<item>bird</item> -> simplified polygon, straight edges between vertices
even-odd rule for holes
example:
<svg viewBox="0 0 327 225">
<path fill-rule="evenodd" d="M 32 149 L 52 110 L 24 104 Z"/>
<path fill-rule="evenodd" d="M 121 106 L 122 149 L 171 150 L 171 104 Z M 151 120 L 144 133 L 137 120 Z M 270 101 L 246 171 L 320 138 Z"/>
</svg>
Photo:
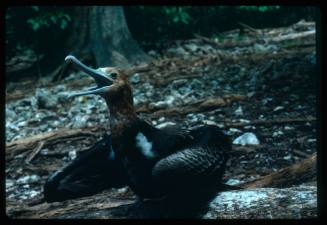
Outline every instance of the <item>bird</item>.
<svg viewBox="0 0 327 225">
<path fill-rule="evenodd" d="M 116 159 L 112 148 L 111 147 L 111 137 L 106 134 L 99 140 L 93 146 L 79 154 L 72 162 L 50 175 L 43 187 L 43 197 L 42 202 L 46 201 L 47 203 L 58 202 L 93 195 L 101 191 L 111 188 L 119 188 L 127 185 L 127 177 L 123 170 L 122 163 Z"/>
<path fill-rule="evenodd" d="M 140 199 L 153 199 L 165 196 L 177 196 L 189 191 L 196 192 L 204 188 L 215 188 L 222 184 L 222 179 L 232 146 L 231 142 L 228 136 L 221 131 L 219 127 L 212 125 L 204 125 L 193 129 L 157 128 L 141 118 L 136 113 L 133 103 L 133 94 L 132 87 L 128 79 L 128 75 L 123 70 L 116 67 L 106 67 L 97 69 L 93 69 L 85 65 L 74 56 L 68 55 L 65 60 L 92 77 L 97 85 L 83 92 L 72 93 L 69 97 L 75 97 L 93 94 L 101 96 L 105 101 L 109 110 L 109 116 L 112 146 L 116 160 L 121 163 L 127 177 L 127 184 Z"/>
</svg>

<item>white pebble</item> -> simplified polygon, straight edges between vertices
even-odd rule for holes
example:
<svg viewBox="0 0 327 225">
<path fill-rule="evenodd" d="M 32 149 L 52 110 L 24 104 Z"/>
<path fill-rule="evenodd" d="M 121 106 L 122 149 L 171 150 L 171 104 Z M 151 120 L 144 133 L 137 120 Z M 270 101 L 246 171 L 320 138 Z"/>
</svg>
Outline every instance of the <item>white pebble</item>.
<svg viewBox="0 0 327 225">
<path fill-rule="evenodd" d="M 282 110 L 285 108 L 282 106 L 278 106 L 273 110 L 274 112 Z"/>
<path fill-rule="evenodd" d="M 233 144 L 242 145 L 259 145 L 260 142 L 259 141 L 254 133 L 248 132 L 236 138 L 233 142 Z"/>
<path fill-rule="evenodd" d="M 27 176 L 21 177 L 17 180 L 17 184 L 22 184 L 35 183 L 39 181 L 40 180 L 40 176 L 36 175 L 30 175 L 32 176 Z"/>
<path fill-rule="evenodd" d="M 276 131 L 278 132 L 274 132 L 272 136 L 275 137 L 285 134 L 281 131 Z"/>
<path fill-rule="evenodd" d="M 76 155 L 76 150 L 72 150 L 74 151 L 69 151 L 68 156 L 70 159 L 70 160 L 74 160 L 76 158 L 77 154 Z"/>
<path fill-rule="evenodd" d="M 250 123 L 250 121 L 245 119 L 239 119 L 240 122 L 245 123 Z"/>
<path fill-rule="evenodd" d="M 160 129 L 165 127 L 170 126 L 176 125 L 176 123 L 170 122 L 167 122 L 163 123 L 156 125 L 156 128 Z"/>
<path fill-rule="evenodd" d="M 234 133 L 241 133 L 242 131 L 238 129 L 234 128 L 231 128 L 230 127 L 229 132 Z"/>
<path fill-rule="evenodd" d="M 235 110 L 234 114 L 240 116 L 244 115 L 243 114 L 243 111 L 241 106 L 240 106 Z"/>
<path fill-rule="evenodd" d="M 209 120 L 203 120 L 203 123 L 207 125 L 217 125 L 217 123 L 213 121 Z"/>
</svg>

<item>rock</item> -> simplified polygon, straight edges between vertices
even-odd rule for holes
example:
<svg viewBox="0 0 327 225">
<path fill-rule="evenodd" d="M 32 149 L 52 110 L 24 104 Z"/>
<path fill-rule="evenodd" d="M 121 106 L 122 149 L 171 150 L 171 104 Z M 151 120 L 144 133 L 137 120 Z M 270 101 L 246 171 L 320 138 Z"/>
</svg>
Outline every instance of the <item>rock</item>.
<svg viewBox="0 0 327 225">
<path fill-rule="evenodd" d="M 281 131 L 275 131 L 272 136 L 275 137 L 285 134 Z"/>
<path fill-rule="evenodd" d="M 149 104 L 150 107 L 157 108 L 163 108 L 168 106 L 166 101 L 160 101 L 156 102 L 153 102 Z"/>
<path fill-rule="evenodd" d="M 276 112 L 284 109 L 284 107 L 282 106 L 277 106 L 276 109 L 275 107 L 273 111 Z"/>
<path fill-rule="evenodd" d="M 255 92 L 249 92 L 248 94 L 247 92 L 247 97 L 250 98 L 251 98 L 257 93 Z"/>
<path fill-rule="evenodd" d="M 53 88 L 53 91 L 57 93 L 57 92 L 61 93 L 59 92 L 64 92 L 66 88 L 66 86 L 61 84 L 56 86 Z"/>
<path fill-rule="evenodd" d="M 36 94 L 37 104 L 39 109 L 45 109 L 52 108 L 56 107 L 58 100 L 55 96 L 57 95 L 54 95 L 48 91 L 43 89 L 37 89 Z"/>
<path fill-rule="evenodd" d="M 240 180 L 231 178 L 232 179 L 230 179 L 225 183 L 228 185 L 237 185 L 241 183 L 241 181 Z"/>
<path fill-rule="evenodd" d="M 163 123 L 156 125 L 156 128 L 160 129 L 168 126 L 172 126 L 176 125 L 176 123 L 170 122 L 167 122 Z"/>
<path fill-rule="evenodd" d="M 272 98 L 268 97 L 270 98 L 264 98 L 262 101 L 263 105 L 266 105 L 267 103 L 272 101 L 274 99 Z"/>
<path fill-rule="evenodd" d="M 209 120 L 203 120 L 203 123 L 207 125 L 213 125 L 217 126 L 217 123 L 213 121 Z"/>
<path fill-rule="evenodd" d="M 288 161 L 292 159 L 292 155 L 288 155 L 283 157 L 284 160 L 288 160 Z"/>
<path fill-rule="evenodd" d="M 29 189 L 30 187 L 30 185 L 28 184 L 26 184 L 24 185 L 23 186 L 24 189 Z"/>
<path fill-rule="evenodd" d="M 235 110 L 234 114 L 238 116 L 242 116 L 243 115 L 243 111 L 241 106 L 240 106 Z"/>
<path fill-rule="evenodd" d="M 126 186 L 127 187 L 119 188 L 117 189 L 117 193 L 122 194 L 120 193 L 124 193 L 128 191 L 128 187 Z"/>
<path fill-rule="evenodd" d="M 6 179 L 6 184 L 5 182 L 6 190 L 6 191 L 10 189 L 14 186 L 14 180 L 10 179 Z"/>
<path fill-rule="evenodd" d="M 177 56 L 189 55 L 189 54 L 188 52 L 183 49 L 185 48 L 179 47 L 177 48 L 169 48 L 167 51 L 168 54 L 174 56 L 176 55 Z"/>
<path fill-rule="evenodd" d="M 205 219 L 290 219 L 313 218 L 317 217 L 317 188 L 314 186 L 299 186 L 295 187 L 282 189 L 274 188 L 260 188 L 248 190 L 222 192 L 210 203 L 208 212 L 202 217 Z"/>
<path fill-rule="evenodd" d="M 171 96 L 167 96 L 165 100 L 166 104 L 170 107 L 172 106 L 175 100 L 175 97 L 170 95 Z"/>
<path fill-rule="evenodd" d="M 69 151 L 68 156 L 70 159 L 70 160 L 74 160 L 76 158 L 77 154 L 76 155 L 76 150 L 72 150 L 74 151 Z"/>
<path fill-rule="evenodd" d="M 134 83 L 135 84 L 140 82 L 140 77 L 139 73 L 136 73 L 129 78 L 129 80 L 132 82 L 130 83 Z"/>
<path fill-rule="evenodd" d="M 21 177 L 17 180 L 17 184 L 25 184 L 36 183 L 40 181 L 40 176 L 36 175 L 34 175 L 28 176 L 30 175 Z"/>
<path fill-rule="evenodd" d="M 7 107 L 6 108 L 6 112 L 5 110 L 6 116 L 6 121 L 9 120 L 13 120 L 17 115 L 14 110 L 12 110 Z"/>
<path fill-rule="evenodd" d="M 20 130 L 19 127 L 14 124 L 9 122 L 8 125 L 6 122 L 6 128 L 8 128 L 15 131 L 19 131 Z"/>
<path fill-rule="evenodd" d="M 239 119 L 240 122 L 245 123 L 250 123 L 250 121 L 245 119 Z"/>
<path fill-rule="evenodd" d="M 185 85 L 188 81 L 187 79 L 177 79 L 179 80 L 174 80 L 172 84 L 176 87 L 181 87 Z"/>
<path fill-rule="evenodd" d="M 156 56 L 157 55 L 156 51 L 152 50 L 150 50 L 149 52 L 148 50 L 148 55 L 152 56 Z"/>
<path fill-rule="evenodd" d="M 294 127 L 286 126 L 283 128 L 286 130 L 294 130 Z"/>
<path fill-rule="evenodd" d="M 233 144 L 244 145 L 258 145 L 260 144 L 259 141 L 254 133 L 248 132 L 236 138 L 233 142 Z"/>
<path fill-rule="evenodd" d="M 186 44 L 185 47 L 193 52 L 197 51 L 198 47 L 197 45 L 190 43 L 192 44 Z"/>
<path fill-rule="evenodd" d="M 89 118 L 89 116 L 87 115 L 77 115 L 74 119 L 73 126 L 74 128 L 78 128 L 85 127 Z"/>
<path fill-rule="evenodd" d="M 189 113 L 188 115 L 187 113 L 187 119 L 191 122 L 197 122 L 198 121 L 198 117 L 194 114 L 193 113 Z"/>
<path fill-rule="evenodd" d="M 18 125 L 16 126 L 20 127 L 24 127 L 28 124 L 27 123 L 26 121 L 22 121 L 16 124 Z"/>
<path fill-rule="evenodd" d="M 33 198 L 41 193 L 40 191 L 31 190 L 29 193 L 29 198 Z"/>
<path fill-rule="evenodd" d="M 232 134 L 235 133 L 241 133 L 242 131 L 238 129 L 234 128 L 230 128 L 228 131 L 228 133 Z"/>
</svg>

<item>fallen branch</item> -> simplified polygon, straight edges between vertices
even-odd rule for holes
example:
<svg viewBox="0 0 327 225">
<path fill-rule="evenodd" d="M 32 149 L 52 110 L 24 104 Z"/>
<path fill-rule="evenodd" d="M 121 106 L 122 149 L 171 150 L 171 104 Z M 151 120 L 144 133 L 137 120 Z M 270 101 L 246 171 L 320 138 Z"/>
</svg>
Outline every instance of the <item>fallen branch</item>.
<svg viewBox="0 0 327 225">
<path fill-rule="evenodd" d="M 30 163 L 40 151 L 43 147 L 45 143 L 45 141 L 40 141 L 42 142 L 39 142 L 38 146 L 35 148 L 26 160 L 25 162 L 28 163 Z"/>
<path fill-rule="evenodd" d="M 64 142 L 73 139 L 77 137 L 82 138 L 86 136 L 94 136 L 104 128 L 98 127 L 90 127 L 88 128 L 66 129 L 62 129 L 60 130 L 43 133 L 30 137 L 11 142 L 6 144 L 6 160 L 11 160 L 15 156 L 29 150 L 33 149 L 38 142 L 45 142 L 44 147 L 60 142 Z"/>
<path fill-rule="evenodd" d="M 268 125 L 281 124 L 288 123 L 288 124 L 292 123 L 296 123 L 311 122 L 316 121 L 316 118 L 311 116 L 307 116 L 309 117 L 301 118 L 281 118 L 269 120 L 255 120 L 251 121 L 248 123 L 235 123 L 225 122 L 225 127 L 242 127 L 252 125 Z"/>
<path fill-rule="evenodd" d="M 262 31 L 258 29 L 256 29 L 248 25 L 241 22 L 238 22 L 238 24 L 242 26 L 244 28 L 245 28 L 252 33 L 256 35 L 261 35 L 262 33 Z"/>
<path fill-rule="evenodd" d="M 146 106 L 140 107 L 136 110 L 139 113 L 153 113 L 149 116 L 152 118 L 156 118 L 169 115 L 170 116 L 177 116 L 184 115 L 191 112 L 193 113 L 212 110 L 220 107 L 224 107 L 231 104 L 233 102 L 238 101 L 242 101 L 246 99 L 246 96 L 240 95 L 226 95 L 222 97 L 211 98 L 198 101 L 194 103 L 188 104 L 190 105 L 179 106 L 173 107 L 166 109 L 159 108 Z"/>
<path fill-rule="evenodd" d="M 165 86 L 171 83 L 176 80 L 186 79 L 190 79 L 195 78 L 203 76 L 199 74 L 192 74 L 188 75 L 178 76 L 177 73 L 180 73 L 176 71 L 175 73 L 175 70 L 173 76 L 166 77 L 161 79 L 158 79 L 154 81 L 151 82 L 154 83 L 155 86 Z"/>
<path fill-rule="evenodd" d="M 291 33 L 293 34 L 284 35 L 267 39 L 266 40 L 266 41 L 271 42 L 279 42 L 292 40 L 296 39 L 300 39 L 312 36 L 316 35 L 315 34 L 315 30 L 310 30 L 312 31 L 308 31 L 297 33 Z"/>
<path fill-rule="evenodd" d="M 314 39 L 315 34 L 315 30 L 309 30 L 311 31 L 307 31 L 301 32 L 288 34 L 275 37 L 269 37 L 250 39 L 242 41 L 226 40 L 219 42 L 210 39 L 199 35 L 194 35 L 198 38 L 202 40 L 207 43 L 214 45 L 215 47 L 225 49 L 223 48 L 244 47 L 245 47 L 253 45 L 259 43 L 263 43 L 268 44 L 277 43 L 285 41 L 289 41 L 299 39 L 308 38 L 310 37 Z"/>
<path fill-rule="evenodd" d="M 293 165 L 284 168 L 278 171 L 259 178 L 253 181 L 248 182 L 239 186 L 245 188 L 253 188 L 274 187 L 279 188 L 283 187 L 287 187 L 305 182 L 315 177 L 317 172 L 317 157 L 316 152 L 309 157 Z"/>
</svg>

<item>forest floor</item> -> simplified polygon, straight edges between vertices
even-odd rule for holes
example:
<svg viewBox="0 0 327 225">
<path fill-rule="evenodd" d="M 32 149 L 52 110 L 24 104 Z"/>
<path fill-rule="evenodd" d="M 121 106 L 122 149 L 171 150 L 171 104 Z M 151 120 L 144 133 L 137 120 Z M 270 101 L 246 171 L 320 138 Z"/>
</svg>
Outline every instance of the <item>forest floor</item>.
<svg viewBox="0 0 327 225">
<path fill-rule="evenodd" d="M 239 184 L 253 180 L 299 162 L 317 152 L 317 78 L 315 39 L 315 24 L 302 21 L 289 27 L 260 30 L 249 28 L 222 33 L 220 41 L 198 36 L 191 40 L 176 41 L 159 53 L 153 50 L 148 53 L 155 59 L 144 71 L 136 73 L 130 78 L 134 91 L 135 106 L 139 115 L 158 127 L 173 125 L 190 128 L 204 124 L 216 124 L 234 141 L 245 133 L 250 132 L 257 138 L 258 142 L 243 146 L 234 142 L 234 152 L 228 163 L 224 181 L 229 184 Z M 88 210 L 99 211 L 134 203 L 135 197 L 129 188 L 111 189 L 90 197 L 50 204 L 44 203 L 32 206 L 28 203 L 42 196 L 42 187 L 49 175 L 69 162 L 99 139 L 110 129 L 99 125 L 107 124 L 109 115 L 103 100 L 96 96 L 85 96 L 67 100 L 65 94 L 87 88 L 93 83 L 85 74 L 77 72 L 54 84 L 41 85 L 34 82 L 7 84 L 6 109 L 6 212 L 10 218 L 70 218 L 69 212 L 74 211 L 74 218 L 88 218 L 82 208 L 86 205 L 90 206 Z M 316 186 L 316 176 L 301 182 Z M 110 215 L 98 214 L 93 214 L 93 218 L 110 218 Z"/>
</svg>

